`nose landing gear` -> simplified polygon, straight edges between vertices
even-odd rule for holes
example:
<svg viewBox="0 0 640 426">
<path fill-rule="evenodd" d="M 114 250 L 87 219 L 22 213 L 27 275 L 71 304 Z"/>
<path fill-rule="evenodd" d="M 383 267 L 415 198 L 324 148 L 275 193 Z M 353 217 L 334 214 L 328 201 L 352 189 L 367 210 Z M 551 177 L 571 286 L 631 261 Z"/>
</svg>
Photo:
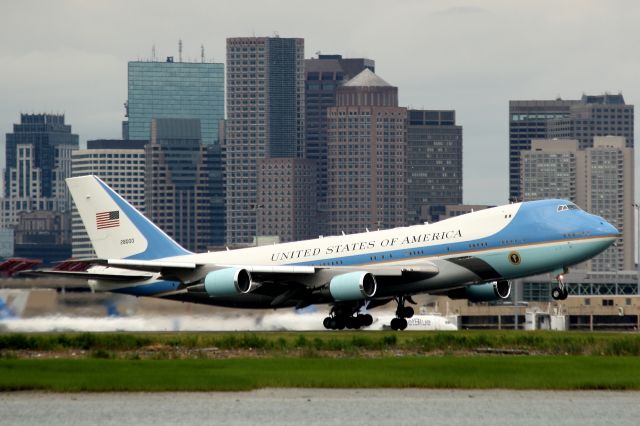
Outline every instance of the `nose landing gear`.
<svg viewBox="0 0 640 426">
<path fill-rule="evenodd" d="M 568 296 L 568 290 L 564 281 L 564 278 L 562 274 L 559 274 L 556 278 L 558 285 L 551 290 L 551 295 L 554 300 L 566 300 Z"/>
</svg>

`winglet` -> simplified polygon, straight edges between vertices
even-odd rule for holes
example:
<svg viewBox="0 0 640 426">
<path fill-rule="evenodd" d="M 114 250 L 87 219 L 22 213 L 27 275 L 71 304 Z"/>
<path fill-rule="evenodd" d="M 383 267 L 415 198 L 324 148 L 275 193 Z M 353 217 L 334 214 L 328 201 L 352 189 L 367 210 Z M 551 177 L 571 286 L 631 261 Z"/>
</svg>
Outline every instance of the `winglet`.
<svg viewBox="0 0 640 426">
<path fill-rule="evenodd" d="M 151 260 L 160 258 L 190 254 L 191 253 L 182 247 L 96 176 L 92 175 L 87 175 L 79 177 L 67 178 L 66 182 L 97 256 L 106 259 L 136 259 Z"/>
</svg>

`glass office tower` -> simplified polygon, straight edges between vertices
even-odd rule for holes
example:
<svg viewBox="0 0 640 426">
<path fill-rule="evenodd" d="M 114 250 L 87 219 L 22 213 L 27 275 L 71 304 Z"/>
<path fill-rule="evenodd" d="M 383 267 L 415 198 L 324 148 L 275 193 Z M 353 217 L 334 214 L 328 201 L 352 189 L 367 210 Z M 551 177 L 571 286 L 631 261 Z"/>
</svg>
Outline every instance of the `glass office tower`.
<svg viewBox="0 0 640 426">
<path fill-rule="evenodd" d="M 201 131 L 202 141 L 205 145 L 218 143 L 218 122 L 224 119 L 224 65 L 220 63 L 188 62 L 173 62 L 173 57 L 168 57 L 166 62 L 150 61 L 133 61 L 128 63 L 128 95 L 127 110 L 128 122 L 127 126 L 128 140 L 150 140 L 150 123 L 153 118 L 186 118 L 199 119 L 202 127 Z"/>
</svg>

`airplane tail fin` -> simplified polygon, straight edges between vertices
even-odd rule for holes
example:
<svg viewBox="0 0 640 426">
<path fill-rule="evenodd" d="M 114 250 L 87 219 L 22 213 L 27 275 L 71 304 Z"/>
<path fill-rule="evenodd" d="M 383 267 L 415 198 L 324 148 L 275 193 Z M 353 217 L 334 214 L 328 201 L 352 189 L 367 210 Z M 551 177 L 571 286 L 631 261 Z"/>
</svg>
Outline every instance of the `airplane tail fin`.
<svg viewBox="0 0 640 426">
<path fill-rule="evenodd" d="M 166 257 L 189 254 L 191 253 L 182 247 L 96 176 L 91 175 L 66 179 L 67 185 L 98 258 L 111 259 L 132 259 L 151 260 Z"/>
</svg>

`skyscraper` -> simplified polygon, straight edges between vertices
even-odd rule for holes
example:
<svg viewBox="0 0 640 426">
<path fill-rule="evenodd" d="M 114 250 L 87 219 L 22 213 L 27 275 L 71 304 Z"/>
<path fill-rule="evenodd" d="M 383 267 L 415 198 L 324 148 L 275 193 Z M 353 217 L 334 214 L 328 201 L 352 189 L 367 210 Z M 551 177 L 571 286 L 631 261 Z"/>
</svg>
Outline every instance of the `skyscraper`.
<svg viewBox="0 0 640 426">
<path fill-rule="evenodd" d="M 570 138 L 578 140 L 580 149 L 584 149 L 594 146 L 594 137 L 611 135 L 616 136 L 621 136 L 625 138 L 627 147 L 634 148 L 634 131 L 633 120 L 634 106 L 626 104 L 622 95 L 605 94 L 598 96 L 583 95 L 580 101 L 570 105 L 570 116 L 558 117 L 549 120 L 547 128 L 547 138 Z"/>
<path fill-rule="evenodd" d="M 316 232 L 317 228 L 315 219 L 316 199 L 316 176 L 315 161 L 297 158 L 266 158 L 258 160 L 257 174 L 259 191 L 257 195 L 257 236 L 278 237 L 281 242 L 295 241 L 317 237 Z"/>
<path fill-rule="evenodd" d="M 519 201 L 522 197 L 520 185 L 520 151 L 530 149 L 532 139 L 548 139 L 552 138 L 575 139 L 579 141 L 579 147 L 584 149 L 593 146 L 593 140 L 595 136 L 625 136 L 627 147 L 634 147 L 634 135 L 633 120 L 634 106 L 626 104 L 622 95 L 614 95 L 607 94 L 598 96 L 584 95 L 578 100 L 509 101 L 510 150 L 509 165 L 510 199 Z"/>
<path fill-rule="evenodd" d="M 43 211 L 66 212 L 70 211 L 71 201 L 64 180 L 71 175 L 71 152 L 78 147 L 78 135 L 71 134 L 71 126 L 66 124 L 64 115 L 40 114 L 21 114 L 21 123 L 14 125 L 14 132 L 6 135 L 6 167 L 4 172 L 5 180 L 2 221 L 2 227 L 14 227 L 18 222 L 18 212 Z"/>
<path fill-rule="evenodd" d="M 256 235 L 257 176 L 257 160 L 261 158 L 302 158 L 304 143 L 304 40 L 300 38 L 261 37 L 227 38 L 227 119 L 225 123 L 226 132 L 224 141 L 226 210 L 227 226 L 226 239 L 228 243 L 251 243 Z"/>
<path fill-rule="evenodd" d="M 563 140 L 553 139 L 532 141 L 532 150 L 522 152 L 521 175 L 524 200 L 558 198 L 571 200 L 584 209 L 605 219 L 621 232 L 621 238 L 604 252 L 587 262 L 586 266 L 593 271 L 617 271 L 633 269 L 634 263 L 635 237 L 633 220 L 634 176 L 633 149 L 626 146 L 625 138 L 616 136 L 599 137 L 595 136 L 592 147 L 580 149 L 578 140 Z"/>
<path fill-rule="evenodd" d="M 144 147 L 149 141 L 113 140 L 89 140 L 86 149 L 74 151 L 72 155 L 72 176 L 80 176 L 91 174 L 96 175 L 106 183 L 141 212 L 145 214 L 145 207 L 144 198 L 145 194 L 144 181 L 145 166 Z M 72 210 L 72 257 L 77 258 L 90 258 L 95 256 L 90 240 L 75 206 Z"/>
<path fill-rule="evenodd" d="M 224 118 L 224 65 L 220 63 L 192 62 L 174 62 L 171 56 L 165 62 L 153 61 L 132 61 L 128 63 L 128 92 L 127 111 L 128 121 L 123 127 L 123 132 L 128 134 L 127 139 L 138 140 L 150 140 L 150 123 L 153 118 L 186 118 L 199 119 L 202 127 L 201 131 L 203 144 L 218 144 L 218 122 Z"/>
<path fill-rule="evenodd" d="M 445 212 L 447 205 L 462 204 L 462 127 L 455 124 L 455 111 L 423 110 L 408 110 L 407 137 L 407 204 L 408 224 L 414 224 L 422 222 Z M 427 217 L 423 217 L 420 212 L 425 209 L 429 212 Z"/>
<path fill-rule="evenodd" d="M 362 232 L 365 228 L 380 229 L 401 226 L 406 223 L 406 132 L 407 109 L 398 106 L 398 90 L 369 70 L 366 69 L 338 89 L 336 106 L 328 109 L 328 186 L 327 203 L 328 219 L 326 233 L 333 234 Z"/>
<path fill-rule="evenodd" d="M 521 151 L 527 151 L 531 149 L 531 140 L 536 139 L 547 139 L 547 124 L 549 120 L 561 117 L 567 117 L 570 113 L 570 107 L 578 101 L 557 99 L 555 100 L 529 100 L 525 101 L 515 100 L 509 101 L 509 199 L 513 201 L 522 199 L 520 175 L 520 167 Z"/>
<path fill-rule="evenodd" d="M 153 119 L 151 127 L 151 141 L 145 147 L 146 168 L 145 173 L 145 206 L 147 215 L 154 223 L 188 250 L 199 252 L 206 251 L 207 247 L 215 243 L 214 233 L 223 229 L 216 221 L 216 198 L 212 193 L 215 187 L 212 183 L 211 166 L 213 162 L 211 149 L 216 145 L 203 145 L 201 141 L 199 119 Z"/>
<path fill-rule="evenodd" d="M 317 173 L 317 197 L 320 210 L 325 208 L 327 190 L 327 109 L 336 105 L 336 92 L 338 87 L 365 69 L 375 72 L 375 61 L 362 58 L 344 58 L 340 55 L 319 55 L 318 58 L 305 59 L 305 158 L 315 161 Z"/>
</svg>

